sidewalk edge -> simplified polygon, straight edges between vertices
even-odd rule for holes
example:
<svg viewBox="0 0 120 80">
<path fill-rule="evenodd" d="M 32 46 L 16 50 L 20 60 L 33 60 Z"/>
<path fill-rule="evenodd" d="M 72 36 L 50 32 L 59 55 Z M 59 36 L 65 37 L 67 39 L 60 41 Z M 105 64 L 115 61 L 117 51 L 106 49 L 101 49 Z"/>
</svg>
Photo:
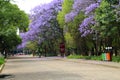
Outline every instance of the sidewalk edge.
<svg viewBox="0 0 120 80">
<path fill-rule="evenodd" d="M 1 73 L 5 65 L 6 64 L 2 64 L 0 67 L 0 73 Z"/>
<path fill-rule="evenodd" d="M 116 63 L 112 62 L 106 62 L 102 61 L 90 60 L 78 59 L 62 59 L 65 61 L 69 61 L 72 62 L 70 61 L 74 62 L 78 62 L 83 63 L 92 64 L 104 66 L 113 68 L 117 68 L 120 69 L 120 65 L 118 64 L 117 66 Z"/>
</svg>

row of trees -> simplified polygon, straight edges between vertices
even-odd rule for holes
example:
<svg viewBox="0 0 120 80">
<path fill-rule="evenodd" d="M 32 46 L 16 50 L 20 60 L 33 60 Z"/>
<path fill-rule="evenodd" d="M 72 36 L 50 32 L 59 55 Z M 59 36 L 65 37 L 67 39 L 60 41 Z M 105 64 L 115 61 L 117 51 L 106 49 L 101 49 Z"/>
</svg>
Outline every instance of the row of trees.
<svg viewBox="0 0 120 80">
<path fill-rule="evenodd" d="M 115 55 L 119 55 L 120 46 L 119 48 L 120 40 L 120 30 L 119 25 L 120 21 L 119 16 L 120 18 L 120 12 L 119 14 L 120 7 L 119 0 L 53 0 L 51 3 L 43 5 L 38 6 L 33 9 L 30 15 L 31 23 L 30 23 L 28 32 L 22 33 L 21 34 L 22 40 L 22 44 L 17 47 L 21 48 L 25 47 L 30 49 L 35 52 L 36 51 L 40 52 L 41 51 L 45 53 L 52 53 L 57 54 L 59 51 L 59 45 L 61 42 L 66 44 L 66 54 L 74 53 L 84 55 L 100 55 L 104 50 L 105 52 L 105 47 L 112 47 L 112 49 L 111 53 L 115 53 Z"/>
<path fill-rule="evenodd" d="M 11 4 L 11 1 L 9 0 L 0 0 L 0 54 L 1 52 L 4 56 L 5 55 L 6 58 L 7 54 L 7 53 L 16 48 L 17 45 L 21 43 L 21 39 L 20 36 L 19 36 L 16 34 L 17 32 L 18 27 L 19 29 L 25 31 L 29 23 L 29 19 L 27 14 L 19 9 L 17 5 Z"/>
<path fill-rule="evenodd" d="M 60 40 L 61 42 L 63 37 L 64 38 L 62 29 L 60 28 L 57 20 L 57 15 L 60 10 L 61 10 L 62 0 L 54 0 L 50 3 L 36 6 L 33 10 L 31 10 L 30 18 L 31 22 L 32 23 L 30 23 L 28 31 L 20 34 L 22 38 L 22 44 L 18 46 L 18 48 L 22 48 L 26 47 L 26 49 L 28 49 L 34 53 L 37 52 L 40 52 L 45 54 L 43 55 L 47 55 L 47 53 L 52 53 L 49 55 L 53 55 L 57 54 L 59 47 Z"/>
<path fill-rule="evenodd" d="M 64 6 L 67 4 L 63 4 L 63 10 L 59 13 L 58 18 L 58 20 L 60 23 L 62 27 L 64 25 L 67 29 L 68 27 L 67 35 L 69 32 L 74 41 L 73 45 L 71 46 L 72 48 L 75 43 L 75 48 L 77 52 L 76 53 L 84 55 L 89 55 L 89 54 L 89 50 L 91 54 L 90 55 L 100 55 L 105 49 L 105 47 L 111 47 L 114 49 L 114 53 L 117 55 L 120 48 L 119 46 L 120 42 L 120 37 L 119 39 L 120 34 L 119 21 L 119 8 L 120 8 L 119 4 L 119 0 L 109 1 L 111 0 L 97 0 L 99 1 L 94 0 L 88 1 L 90 0 L 82 1 L 84 0 L 75 0 L 72 6 L 70 5 Z M 64 2 L 68 3 L 71 1 L 67 0 L 64 0 Z M 63 20 L 64 19 L 65 19 L 64 22 L 60 22 L 61 20 L 61 16 Z M 64 14 L 64 17 L 62 17 L 64 12 L 68 14 Z M 69 8 L 72 7 L 72 8 L 70 11 Z M 65 11 L 69 10 L 68 13 Z M 87 1 L 87 3 L 85 2 Z M 79 32 L 78 30 L 79 28 Z"/>
</svg>

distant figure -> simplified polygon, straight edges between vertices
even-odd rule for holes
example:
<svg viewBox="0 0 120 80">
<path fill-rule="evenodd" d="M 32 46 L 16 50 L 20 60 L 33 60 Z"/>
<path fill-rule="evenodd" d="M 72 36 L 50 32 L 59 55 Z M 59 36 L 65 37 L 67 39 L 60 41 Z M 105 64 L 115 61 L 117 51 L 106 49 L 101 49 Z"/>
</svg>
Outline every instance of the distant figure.
<svg viewBox="0 0 120 80">
<path fill-rule="evenodd" d="M 66 56 L 65 55 L 65 44 L 64 43 L 60 43 L 60 52 L 62 57 Z"/>
</svg>

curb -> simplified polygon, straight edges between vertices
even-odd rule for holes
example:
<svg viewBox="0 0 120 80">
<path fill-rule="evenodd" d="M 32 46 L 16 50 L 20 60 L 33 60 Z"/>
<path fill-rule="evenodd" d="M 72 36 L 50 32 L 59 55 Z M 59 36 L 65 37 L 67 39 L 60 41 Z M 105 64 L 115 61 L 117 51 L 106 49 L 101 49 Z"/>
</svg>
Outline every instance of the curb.
<svg viewBox="0 0 120 80">
<path fill-rule="evenodd" d="M 115 68 L 120 69 L 120 64 L 118 63 L 113 62 L 109 62 L 99 61 L 91 60 L 77 59 L 61 59 L 64 61 L 75 62 L 80 63 L 91 64 L 98 65 L 106 67 Z"/>
<path fill-rule="evenodd" d="M 5 65 L 6 64 L 2 64 L 1 66 L 0 64 L 0 73 L 1 73 Z"/>
<path fill-rule="evenodd" d="M 0 73 L 1 73 L 4 67 L 6 62 L 7 62 L 7 60 L 6 58 L 4 64 L 0 65 Z"/>
</svg>

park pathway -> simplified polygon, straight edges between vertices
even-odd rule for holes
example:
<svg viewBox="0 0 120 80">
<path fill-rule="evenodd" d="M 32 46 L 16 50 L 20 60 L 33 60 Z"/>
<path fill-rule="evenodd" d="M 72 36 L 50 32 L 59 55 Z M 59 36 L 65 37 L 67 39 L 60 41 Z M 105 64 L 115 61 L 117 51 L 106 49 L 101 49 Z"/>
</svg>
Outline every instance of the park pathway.
<svg viewBox="0 0 120 80">
<path fill-rule="evenodd" d="M 16 57 L 9 59 L 8 59 L 2 72 L 1 74 L 0 72 L 0 80 L 120 80 L 120 63 L 103 62 L 97 61 L 79 60 L 72 60 L 64 58 L 58 57 L 44 57 L 40 58 L 27 56 L 18 56 L 20 57 Z"/>
</svg>

